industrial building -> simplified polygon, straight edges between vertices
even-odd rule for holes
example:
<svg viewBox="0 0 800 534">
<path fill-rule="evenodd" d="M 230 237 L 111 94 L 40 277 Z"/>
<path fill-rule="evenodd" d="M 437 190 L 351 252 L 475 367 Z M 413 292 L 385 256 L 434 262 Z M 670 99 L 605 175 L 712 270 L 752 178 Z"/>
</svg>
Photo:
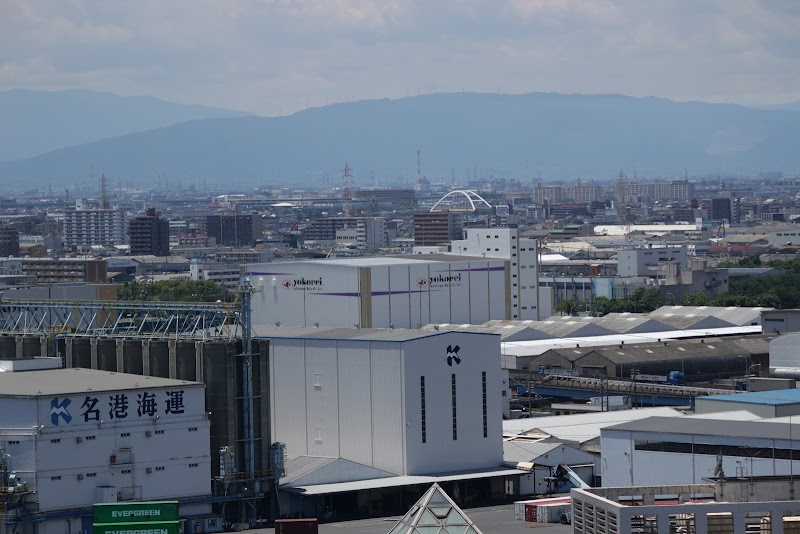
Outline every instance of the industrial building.
<svg viewBox="0 0 800 534">
<path fill-rule="evenodd" d="M 652 417 L 608 427 L 602 429 L 600 444 L 602 459 L 602 480 L 604 486 L 650 486 L 662 484 L 688 484 L 699 483 L 722 472 L 725 476 L 748 477 L 789 475 L 800 467 L 800 455 L 795 444 L 799 437 L 789 418 L 771 419 L 759 419 L 751 413 L 728 412 L 703 416 Z"/>
<path fill-rule="evenodd" d="M 701 414 L 720 413 L 744 410 L 763 418 L 774 418 L 800 415 L 800 390 L 793 388 L 787 389 L 752 392 L 745 394 L 717 395 L 697 398 L 695 402 L 695 412 Z"/>
<path fill-rule="evenodd" d="M 34 367 L 24 360 L 17 360 L 0 371 L 0 409 L 4 415 L 0 425 L 3 487 L 1 492 L 3 531 L 13 524 L 13 532 L 21 534 L 82 533 L 91 529 L 93 503 L 141 500 L 183 500 L 182 515 L 211 515 L 211 454 L 209 448 L 209 422 L 202 383 L 84 369 L 14 370 Z"/>
<path fill-rule="evenodd" d="M 276 441 L 284 443 L 287 457 L 286 476 L 281 480 L 282 510 L 313 512 L 326 494 L 335 508 L 347 510 L 347 506 L 377 508 L 391 514 L 393 504 L 417 496 L 426 480 L 461 484 L 461 494 L 485 500 L 502 497 L 505 477 L 521 475 L 518 470 L 503 468 L 501 381 L 499 365 L 499 336 L 480 334 L 407 330 L 299 329 L 279 327 L 257 332 L 270 338 L 270 374 L 271 434 Z"/>
<path fill-rule="evenodd" d="M 665 375 L 674 370 L 681 371 L 686 382 L 709 382 L 715 379 L 748 375 L 748 369 L 754 364 L 767 367 L 770 337 L 758 336 L 739 339 L 717 338 L 694 340 L 674 340 L 634 345 L 622 344 L 618 346 L 558 348 L 551 349 L 538 356 L 528 359 L 528 368 L 535 370 L 542 366 L 570 371 L 577 376 L 629 377 L 633 372 L 657 375 Z M 527 360 L 518 358 L 518 364 Z"/>
<path fill-rule="evenodd" d="M 253 324 L 260 325 L 333 326 L 338 327 L 417 328 L 430 323 L 482 323 L 492 319 L 513 319 L 519 316 L 519 288 L 508 261 L 491 258 L 439 255 L 433 255 L 422 258 L 394 257 L 359 258 L 246 265 L 244 269 L 259 291 L 253 296 Z"/>
<path fill-rule="evenodd" d="M 796 532 L 798 523 L 793 477 L 756 477 L 743 475 L 734 477 L 719 477 L 700 484 L 660 484 L 651 486 L 586 488 L 571 490 L 572 504 L 572 533 L 577 534 L 630 534 L 646 532 L 661 533 L 720 533 L 743 534 L 747 532 L 776 533 Z"/>
</svg>

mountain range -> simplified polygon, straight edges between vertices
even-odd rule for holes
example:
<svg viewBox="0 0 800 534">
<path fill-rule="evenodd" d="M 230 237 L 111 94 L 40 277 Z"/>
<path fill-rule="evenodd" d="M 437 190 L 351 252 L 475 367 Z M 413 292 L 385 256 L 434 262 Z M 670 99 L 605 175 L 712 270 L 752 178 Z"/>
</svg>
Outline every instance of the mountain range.
<svg viewBox="0 0 800 534">
<path fill-rule="evenodd" d="M 0 161 L 28 158 L 57 149 L 83 144 L 116 136 L 163 127 L 190 120 L 218 117 L 240 117 L 247 114 L 236 111 L 200 106 L 178 104 L 147 96 L 126 97 L 110 93 L 81 90 L 56 91 L 52 92 L 16 89 L 0 92 Z"/>
<path fill-rule="evenodd" d="M 354 170 L 355 184 L 368 183 L 370 174 L 389 179 L 416 176 L 416 150 L 422 150 L 423 174 L 433 178 L 463 177 L 474 167 L 497 176 L 542 177 L 612 177 L 620 167 L 637 170 L 640 175 L 677 176 L 687 168 L 693 173 L 745 173 L 763 170 L 792 170 L 800 166 L 800 153 L 795 146 L 800 134 L 800 112 L 792 109 L 757 109 L 734 105 L 621 96 L 535 93 L 517 95 L 452 93 L 410 97 L 397 100 L 370 100 L 311 108 L 283 117 L 234 116 L 196 119 L 55 150 L 29 158 L 0 163 L 0 180 L 12 185 L 41 184 L 65 185 L 88 179 L 90 168 L 116 178 L 152 183 L 156 176 L 247 185 L 319 181 L 323 175 L 338 176 L 346 160 Z M 49 127 L 45 116 L 41 128 Z"/>
</svg>

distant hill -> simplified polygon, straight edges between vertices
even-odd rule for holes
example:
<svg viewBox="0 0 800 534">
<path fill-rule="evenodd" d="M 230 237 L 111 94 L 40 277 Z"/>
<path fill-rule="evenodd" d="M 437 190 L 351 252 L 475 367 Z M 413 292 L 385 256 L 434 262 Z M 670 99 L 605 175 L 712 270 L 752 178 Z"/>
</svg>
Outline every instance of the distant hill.
<svg viewBox="0 0 800 534">
<path fill-rule="evenodd" d="M 211 184 L 229 181 L 241 184 L 288 183 L 318 178 L 325 173 L 336 175 L 347 160 L 354 171 L 356 185 L 371 175 L 393 177 L 415 175 L 417 148 L 422 151 L 423 173 L 432 177 L 464 176 L 467 168 L 492 169 L 495 174 L 553 177 L 612 176 L 621 168 L 636 169 L 640 175 L 681 176 L 685 167 L 692 173 L 794 169 L 800 167 L 800 151 L 795 149 L 800 132 L 799 113 L 785 110 L 761 110 L 732 105 L 606 95 L 523 94 L 513 95 L 457 93 L 428 95 L 394 100 L 372 100 L 307 109 L 286 117 L 247 117 L 198 120 L 52 152 L 31 159 L 0 164 L 0 178 L 16 184 L 48 181 L 69 183 L 86 176 L 91 164 L 96 171 L 124 179 L 141 179 L 149 184 L 157 174 L 183 180 L 206 178 Z"/>
<path fill-rule="evenodd" d="M 767 105 L 759 105 L 749 106 L 755 109 L 781 110 L 787 110 L 800 111 L 800 100 L 795 102 L 791 102 L 779 104 Z"/>
<path fill-rule="evenodd" d="M 76 90 L 50 92 L 26 90 L 8 90 L 0 93 L 0 161 L 26 158 L 61 148 L 83 144 L 107 138 L 171 125 L 189 120 L 217 117 L 232 117 L 247 115 L 239 112 L 200 106 L 181 105 L 150 97 L 124 97 L 110 93 Z"/>
</svg>

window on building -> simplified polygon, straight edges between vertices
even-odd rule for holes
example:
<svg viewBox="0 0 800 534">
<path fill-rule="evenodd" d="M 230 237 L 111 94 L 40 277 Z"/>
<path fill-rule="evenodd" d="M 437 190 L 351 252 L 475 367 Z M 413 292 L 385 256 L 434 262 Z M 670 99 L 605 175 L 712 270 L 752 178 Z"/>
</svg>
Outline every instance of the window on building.
<svg viewBox="0 0 800 534">
<path fill-rule="evenodd" d="M 8 445 L 17 445 L 21 442 L 18 440 L 10 440 L 6 443 L 8 443 Z"/>
<path fill-rule="evenodd" d="M 57 438 L 56 439 L 52 439 L 51 438 L 50 443 L 60 443 L 61 441 L 61 439 Z"/>
<path fill-rule="evenodd" d="M 198 427 L 189 427 L 188 430 L 190 432 L 194 432 L 198 431 Z"/>
<path fill-rule="evenodd" d="M 131 469 L 125 469 L 120 471 L 122 472 L 120 473 L 125 474 L 129 474 L 131 473 Z"/>
<path fill-rule="evenodd" d="M 164 471 L 165 469 L 165 467 L 163 466 L 158 466 L 160 467 L 155 467 L 155 471 Z"/>
<path fill-rule="evenodd" d="M 155 434 L 164 434 L 165 431 L 163 430 L 157 430 L 156 429 Z"/>
<path fill-rule="evenodd" d="M 484 438 L 488 438 L 488 423 L 487 400 L 487 378 L 485 370 L 482 374 L 482 405 L 483 427 L 483 434 Z"/>
<path fill-rule="evenodd" d="M 96 471 L 95 473 L 87 473 L 86 476 L 88 478 L 92 478 L 97 476 L 97 475 Z"/>
<path fill-rule="evenodd" d="M 190 463 L 189 466 L 191 468 L 195 468 L 199 466 L 199 463 Z"/>
<path fill-rule="evenodd" d="M 422 443 L 426 443 L 427 439 L 426 430 L 426 405 L 425 382 L 425 377 L 421 375 L 420 380 L 421 409 L 421 439 Z"/>
<path fill-rule="evenodd" d="M 96 438 L 96 436 L 94 435 L 88 435 L 90 436 L 85 436 L 85 440 L 95 440 Z"/>
<path fill-rule="evenodd" d="M 456 375 L 451 373 L 451 394 L 452 416 L 452 432 L 453 440 L 457 440 L 457 408 L 456 385 Z"/>
<path fill-rule="evenodd" d="M 121 437 L 130 437 L 130 432 L 125 432 L 120 434 Z"/>
<path fill-rule="evenodd" d="M 51 480 L 55 481 L 56 480 L 61 480 L 61 476 L 50 476 Z"/>
</svg>

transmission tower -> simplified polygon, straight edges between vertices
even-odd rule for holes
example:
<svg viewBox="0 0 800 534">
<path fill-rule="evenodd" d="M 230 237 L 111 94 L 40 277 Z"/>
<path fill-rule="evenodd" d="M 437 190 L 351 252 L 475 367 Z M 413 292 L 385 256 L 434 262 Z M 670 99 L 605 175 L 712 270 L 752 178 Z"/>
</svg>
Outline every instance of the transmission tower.
<svg viewBox="0 0 800 534">
<path fill-rule="evenodd" d="M 105 175 L 101 173 L 100 184 L 100 209 L 109 209 L 110 207 L 109 199 L 108 194 L 108 181 Z"/>
<path fill-rule="evenodd" d="M 352 177 L 348 163 L 346 163 L 343 171 L 342 182 L 343 191 L 342 195 L 343 203 L 343 214 L 345 218 L 350 218 L 350 203 L 352 199 L 351 194 L 351 177 Z"/>
</svg>

